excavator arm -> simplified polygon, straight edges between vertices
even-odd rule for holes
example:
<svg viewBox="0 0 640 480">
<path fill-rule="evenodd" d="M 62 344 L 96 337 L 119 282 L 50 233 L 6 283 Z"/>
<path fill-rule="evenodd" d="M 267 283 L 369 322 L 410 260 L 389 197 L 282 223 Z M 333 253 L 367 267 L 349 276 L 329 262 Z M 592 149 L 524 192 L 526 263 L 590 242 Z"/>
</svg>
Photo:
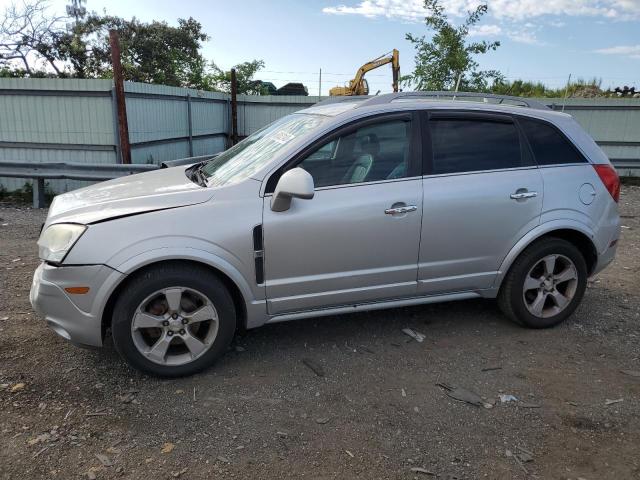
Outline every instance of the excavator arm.
<svg viewBox="0 0 640 480">
<path fill-rule="evenodd" d="M 358 70 L 354 78 L 349 82 L 349 86 L 341 87 L 335 87 L 330 90 L 330 96 L 337 96 L 366 95 L 369 93 L 368 85 L 364 77 L 367 72 L 387 64 L 392 63 L 393 84 L 392 85 L 394 93 L 398 91 L 399 70 L 400 70 L 399 61 L 399 53 L 397 49 L 393 49 L 390 53 L 377 58 L 361 66 Z"/>
</svg>

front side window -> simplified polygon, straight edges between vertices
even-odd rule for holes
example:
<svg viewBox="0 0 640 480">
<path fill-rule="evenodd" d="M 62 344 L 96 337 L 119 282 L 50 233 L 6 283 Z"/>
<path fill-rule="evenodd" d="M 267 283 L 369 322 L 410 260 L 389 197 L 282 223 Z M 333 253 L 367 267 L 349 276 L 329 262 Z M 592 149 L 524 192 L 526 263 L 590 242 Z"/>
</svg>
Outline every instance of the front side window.
<svg viewBox="0 0 640 480">
<path fill-rule="evenodd" d="M 249 177 L 272 161 L 275 155 L 293 141 L 317 128 L 325 122 L 328 117 L 304 114 L 294 114 L 285 117 L 258 131 L 211 160 L 201 169 L 207 179 L 208 186 L 221 186 L 240 181 Z"/>
<path fill-rule="evenodd" d="M 479 119 L 435 118 L 429 121 L 432 142 L 433 158 L 433 174 L 446 174 L 512 168 L 524 166 L 521 149 L 519 132 L 513 123 Z"/>
<path fill-rule="evenodd" d="M 367 125 L 340 136 L 324 144 L 303 159 L 298 166 L 308 171 L 313 176 L 315 187 L 321 187 L 404 178 L 409 175 L 409 165 L 411 130 L 411 122 L 407 120 L 390 120 Z"/>
<path fill-rule="evenodd" d="M 564 136 L 553 127 L 545 123 L 533 120 L 521 118 L 519 122 L 528 140 L 538 164 L 543 165 L 565 164 L 576 163 L 585 163 L 586 159 L 574 148 Z"/>
</svg>

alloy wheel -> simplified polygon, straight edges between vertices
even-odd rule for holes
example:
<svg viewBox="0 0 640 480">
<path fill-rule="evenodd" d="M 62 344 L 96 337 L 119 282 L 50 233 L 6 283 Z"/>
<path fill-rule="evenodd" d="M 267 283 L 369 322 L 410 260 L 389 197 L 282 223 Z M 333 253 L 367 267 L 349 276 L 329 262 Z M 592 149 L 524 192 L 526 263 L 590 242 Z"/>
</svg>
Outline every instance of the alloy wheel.
<svg viewBox="0 0 640 480">
<path fill-rule="evenodd" d="M 142 301 L 136 310 L 131 323 L 131 332 L 134 344 L 138 351 L 150 361 L 161 365 L 174 366 L 187 364 L 199 358 L 211 348 L 217 336 L 219 324 L 218 314 L 212 302 L 203 294 L 193 289 L 178 287 L 171 287 L 159 290 L 150 295 Z"/>
<path fill-rule="evenodd" d="M 534 264 L 525 278 L 523 289 L 523 296 L 525 305 L 528 311 L 533 315 L 540 318 L 548 318 L 559 314 L 570 304 L 576 293 L 578 284 L 578 272 L 573 262 L 567 256 L 551 254 L 544 257 Z"/>
</svg>

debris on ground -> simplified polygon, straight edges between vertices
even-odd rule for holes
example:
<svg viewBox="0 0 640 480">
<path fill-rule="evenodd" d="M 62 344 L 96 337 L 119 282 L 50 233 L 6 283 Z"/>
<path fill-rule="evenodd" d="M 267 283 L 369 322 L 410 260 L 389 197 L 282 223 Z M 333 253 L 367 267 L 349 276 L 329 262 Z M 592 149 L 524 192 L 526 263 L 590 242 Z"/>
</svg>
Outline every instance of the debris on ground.
<svg viewBox="0 0 640 480">
<path fill-rule="evenodd" d="M 351 451 L 347 450 L 344 451 L 352 458 L 354 458 L 355 457 L 353 453 Z"/>
<path fill-rule="evenodd" d="M 402 329 L 402 332 L 414 339 L 419 343 L 422 343 L 426 337 L 425 335 L 414 330 L 410 328 L 406 328 Z"/>
<path fill-rule="evenodd" d="M 85 474 L 88 480 L 95 480 L 97 479 L 96 472 L 99 472 L 101 468 L 97 467 L 91 467 Z"/>
<path fill-rule="evenodd" d="M 491 367 L 486 367 L 481 369 L 482 372 L 486 372 L 500 370 L 503 368 L 499 366 L 489 366 Z"/>
<path fill-rule="evenodd" d="M 461 387 L 455 387 L 445 383 L 437 383 L 436 385 L 444 389 L 447 396 L 455 400 L 467 403 L 476 406 L 485 406 L 485 402 L 483 400 L 478 394 L 474 392 Z"/>
<path fill-rule="evenodd" d="M 609 400 L 611 399 L 606 399 L 605 401 L 605 405 L 610 405 L 619 403 L 623 402 L 623 398 L 618 398 L 620 399 Z"/>
<path fill-rule="evenodd" d="M 95 456 L 100 462 L 103 466 L 108 467 L 112 466 L 113 464 L 109 457 L 103 454 L 96 453 Z"/>
<path fill-rule="evenodd" d="M 518 398 L 513 395 L 509 394 L 501 394 L 500 393 L 499 398 L 501 402 L 502 403 L 517 402 L 518 400 Z"/>
<path fill-rule="evenodd" d="M 364 345 L 359 345 L 358 349 L 359 348 L 362 351 L 366 352 L 370 354 L 375 354 L 375 351 L 374 351 L 368 347 Z"/>
<path fill-rule="evenodd" d="M 126 392 L 126 393 L 122 395 L 118 395 L 118 400 L 123 403 L 126 404 L 130 403 L 134 403 L 136 393 L 138 393 L 138 391 L 133 389 Z"/>
<path fill-rule="evenodd" d="M 522 470 L 527 474 L 529 473 L 527 469 L 524 464 L 533 461 L 534 457 L 533 453 L 523 447 L 517 446 L 517 452 L 512 452 L 511 450 L 507 449 L 505 453 L 508 458 L 513 458 Z"/>
<path fill-rule="evenodd" d="M 26 385 L 25 383 L 18 383 L 14 385 L 13 385 L 10 391 L 12 392 L 10 393 L 16 393 L 21 391 L 25 389 Z"/>
<path fill-rule="evenodd" d="M 174 478 L 178 478 L 184 474 L 188 471 L 188 468 L 184 468 L 179 471 L 173 472 L 172 471 L 172 475 Z"/>
<path fill-rule="evenodd" d="M 316 375 L 320 377 L 324 377 L 325 375 L 324 369 L 318 363 L 311 359 L 307 358 L 306 358 L 302 360 L 303 364 L 313 371 Z"/>
<path fill-rule="evenodd" d="M 328 417 L 320 417 L 315 419 L 316 423 L 321 424 L 325 424 L 329 422 L 330 420 L 330 418 Z"/>
<path fill-rule="evenodd" d="M 167 443 L 164 443 L 161 449 L 161 453 L 166 454 L 170 453 L 174 450 L 175 446 L 174 444 L 170 442 L 165 442 Z"/>
<path fill-rule="evenodd" d="M 436 474 L 424 468 L 418 467 L 414 467 L 410 469 L 412 471 L 410 472 L 425 474 L 425 475 L 436 476 Z"/>
</svg>

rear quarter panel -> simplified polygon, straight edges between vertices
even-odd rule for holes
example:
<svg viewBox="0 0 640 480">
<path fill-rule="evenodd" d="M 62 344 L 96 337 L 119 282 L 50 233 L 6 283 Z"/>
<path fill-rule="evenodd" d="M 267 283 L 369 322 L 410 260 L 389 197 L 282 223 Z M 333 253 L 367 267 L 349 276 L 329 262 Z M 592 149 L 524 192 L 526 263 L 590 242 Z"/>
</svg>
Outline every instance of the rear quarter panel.
<svg viewBox="0 0 640 480">
<path fill-rule="evenodd" d="M 618 236 L 620 227 L 620 222 L 617 205 L 605 187 L 591 164 L 581 164 L 579 165 L 553 166 L 540 168 L 544 184 L 544 195 L 541 225 L 550 222 L 560 220 L 570 220 L 583 224 L 588 231 L 592 232 L 591 238 L 599 254 L 603 253 L 608 249 L 610 242 Z M 594 193 L 591 203 L 586 204 L 581 200 L 580 189 L 591 189 L 592 186 Z"/>
</svg>

